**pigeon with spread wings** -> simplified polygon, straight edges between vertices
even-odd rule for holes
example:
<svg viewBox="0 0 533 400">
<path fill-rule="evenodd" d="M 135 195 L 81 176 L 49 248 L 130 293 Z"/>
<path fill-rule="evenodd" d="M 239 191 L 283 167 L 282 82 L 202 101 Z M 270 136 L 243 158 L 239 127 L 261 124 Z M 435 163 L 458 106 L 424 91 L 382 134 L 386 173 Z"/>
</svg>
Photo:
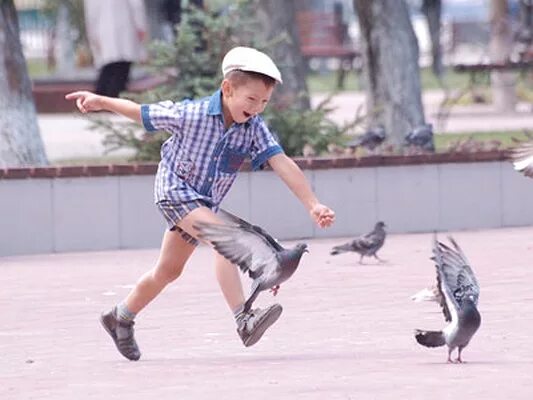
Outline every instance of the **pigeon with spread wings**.
<svg viewBox="0 0 533 400">
<path fill-rule="evenodd" d="M 418 343 L 427 347 L 448 346 L 448 362 L 452 362 L 451 355 L 454 350 L 458 348 L 458 356 L 455 362 L 462 363 L 461 353 L 468 344 L 480 326 L 481 322 L 481 317 L 477 307 L 480 290 L 478 282 L 463 252 L 453 238 L 449 236 L 452 248 L 439 241 L 434 237 L 433 258 L 435 262 L 437 274 L 437 287 L 440 293 L 440 303 L 445 319 L 449 324 L 441 331 L 415 330 L 415 337 Z"/>
<path fill-rule="evenodd" d="M 199 237 L 211 243 L 217 252 L 239 267 L 243 273 L 247 273 L 253 281 L 250 294 L 244 305 L 244 310 L 248 311 L 261 291 L 270 289 L 276 294 L 281 284 L 292 276 L 297 268 L 304 252 L 308 252 L 306 243 L 301 243 L 290 249 L 286 249 L 282 246 L 270 235 L 259 226 L 253 225 L 234 215 L 220 208 L 219 213 L 224 219 L 228 220 L 229 224 L 198 223 L 194 226 L 199 232 Z"/>
<path fill-rule="evenodd" d="M 521 144 L 511 150 L 510 154 L 513 164 L 515 170 L 520 172 L 524 174 L 525 176 L 533 178 L 533 140 Z"/>
</svg>

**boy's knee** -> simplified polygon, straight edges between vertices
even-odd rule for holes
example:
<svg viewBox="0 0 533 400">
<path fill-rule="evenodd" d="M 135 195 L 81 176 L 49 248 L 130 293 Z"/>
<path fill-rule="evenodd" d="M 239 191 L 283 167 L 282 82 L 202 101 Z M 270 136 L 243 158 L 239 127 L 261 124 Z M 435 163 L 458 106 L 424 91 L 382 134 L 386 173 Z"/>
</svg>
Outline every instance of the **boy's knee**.
<svg viewBox="0 0 533 400">
<path fill-rule="evenodd" d="M 177 279 L 181 274 L 183 270 L 183 266 L 179 266 L 174 264 L 159 264 L 155 269 L 153 276 L 159 282 L 167 284 Z"/>
</svg>

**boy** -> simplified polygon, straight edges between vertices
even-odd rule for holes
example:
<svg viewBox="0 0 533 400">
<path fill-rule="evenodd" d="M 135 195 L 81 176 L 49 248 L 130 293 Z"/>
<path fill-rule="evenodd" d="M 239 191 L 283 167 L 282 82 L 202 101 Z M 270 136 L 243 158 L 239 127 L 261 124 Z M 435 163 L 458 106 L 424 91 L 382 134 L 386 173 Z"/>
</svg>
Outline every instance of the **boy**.
<svg viewBox="0 0 533 400">
<path fill-rule="evenodd" d="M 268 103 L 276 83 L 282 83 L 280 71 L 268 56 L 252 48 L 237 47 L 227 52 L 222 64 L 224 78 L 220 89 L 211 96 L 200 100 L 176 103 L 165 101 L 156 104 L 140 105 L 128 100 L 99 96 L 89 92 L 81 91 L 68 94 L 67 99 L 74 100 L 82 113 L 101 110 L 115 112 L 141 123 L 147 131 L 166 130 L 173 134 L 162 146 L 161 159 L 155 181 L 155 201 L 169 226 L 164 235 L 159 258 L 155 267 L 143 275 L 124 301 L 102 316 L 101 322 L 122 355 L 131 360 L 139 360 L 140 352 L 134 337 L 133 318 L 171 282 L 178 278 L 197 243 L 197 231 L 192 227 L 199 222 L 224 223 L 215 213 L 220 203 L 232 184 L 245 157 L 250 156 L 255 169 L 267 162 L 294 193 L 309 211 L 312 219 L 321 227 L 329 227 L 334 221 L 335 213 L 317 200 L 299 167 L 286 155 L 259 115 Z M 278 319 L 283 309 L 277 303 L 263 310 L 257 309 L 245 312 L 243 308 L 244 295 L 237 267 L 217 253 L 215 261 L 217 279 L 229 308 L 233 311 L 237 325 L 237 331 L 244 345 L 250 346 L 256 343 L 267 329 Z"/>
</svg>

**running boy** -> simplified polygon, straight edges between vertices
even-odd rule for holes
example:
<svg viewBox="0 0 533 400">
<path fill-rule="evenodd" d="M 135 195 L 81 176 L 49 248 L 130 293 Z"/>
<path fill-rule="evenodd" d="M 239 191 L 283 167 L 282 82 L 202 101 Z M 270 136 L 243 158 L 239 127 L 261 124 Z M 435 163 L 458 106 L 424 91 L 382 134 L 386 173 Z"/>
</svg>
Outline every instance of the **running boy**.
<svg viewBox="0 0 533 400">
<path fill-rule="evenodd" d="M 178 278 L 198 242 L 197 233 L 193 226 L 200 222 L 224 223 L 215 213 L 219 205 L 233 183 L 244 159 L 249 156 L 255 169 L 267 162 L 309 211 L 311 218 L 321 227 L 329 227 L 334 221 L 335 215 L 333 211 L 318 201 L 300 168 L 286 155 L 259 115 L 265 108 L 277 83 L 282 83 L 281 74 L 271 59 L 263 53 L 248 47 L 236 47 L 227 53 L 222 62 L 223 80 L 220 89 L 211 96 L 197 101 L 184 101 L 177 103 L 170 101 L 140 105 L 125 99 L 104 97 L 83 90 L 66 95 L 67 99 L 74 100 L 82 113 L 101 110 L 111 111 L 141 123 L 147 131 L 166 130 L 173 135 L 162 145 L 161 159 L 155 181 L 155 202 L 170 228 L 164 233 L 159 258 L 154 268 L 142 276 L 125 300 L 101 317 L 102 324 L 123 356 L 131 360 L 138 360 L 141 354 L 134 338 L 134 317 L 171 282 Z M 237 325 L 237 332 L 245 346 L 253 346 L 280 316 L 282 309 L 278 303 L 264 309 L 243 311 L 244 295 L 238 269 L 217 252 L 215 263 L 217 279 L 229 308 L 233 311 Z"/>
</svg>

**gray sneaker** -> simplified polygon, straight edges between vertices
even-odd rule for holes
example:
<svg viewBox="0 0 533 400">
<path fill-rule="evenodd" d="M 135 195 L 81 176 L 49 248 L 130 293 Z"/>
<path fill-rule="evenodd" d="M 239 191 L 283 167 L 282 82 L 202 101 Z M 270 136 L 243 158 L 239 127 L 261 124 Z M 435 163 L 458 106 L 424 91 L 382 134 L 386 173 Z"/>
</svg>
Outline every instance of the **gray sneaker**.
<svg viewBox="0 0 533 400">
<path fill-rule="evenodd" d="M 133 361 L 139 360 L 141 355 L 140 351 L 134 337 L 134 321 L 124 321 L 117 318 L 116 312 L 116 308 L 114 308 L 109 312 L 103 313 L 100 318 L 101 324 L 113 340 L 119 352 L 126 358 Z"/>
<path fill-rule="evenodd" d="M 247 312 L 243 312 L 237 319 L 237 331 L 243 343 L 246 347 L 250 347 L 259 341 L 267 329 L 277 321 L 283 311 L 282 306 L 278 304 L 275 304 L 263 310 L 258 308 Z"/>
</svg>

